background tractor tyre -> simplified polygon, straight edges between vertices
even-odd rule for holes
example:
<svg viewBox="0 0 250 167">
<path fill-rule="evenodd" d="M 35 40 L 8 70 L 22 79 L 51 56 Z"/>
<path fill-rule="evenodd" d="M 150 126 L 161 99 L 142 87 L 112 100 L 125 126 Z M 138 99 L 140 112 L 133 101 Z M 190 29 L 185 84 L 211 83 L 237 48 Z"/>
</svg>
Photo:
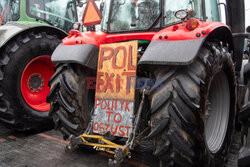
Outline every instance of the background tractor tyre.
<svg viewBox="0 0 250 167">
<path fill-rule="evenodd" d="M 93 108 L 94 102 L 94 89 L 87 89 L 87 77 L 91 77 L 91 73 L 89 70 L 85 69 L 81 66 L 76 64 L 59 64 L 56 66 L 55 73 L 50 80 L 49 85 L 51 86 L 51 90 L 47 98 L 47 102 L 51 103 L 51 109 L 50 114 L 53 118 L 55 125 L 55 129 L 60 130 L 63 134 L 65 140 L 72 135 L 77 136 L 83 133 L 86 129 L 91 119 L 91 112 Z"/>
<path fill-rule="evenodd" d="M 223 167 L 227 160 L 227 156 L 234 130 L 236 110 L 236 83 L 234 66 L 231 58 L 232 54 L 227 50 L 229 49 L 221 44 L 207 43 L 200 49 L 198 56 L 193 63 L 187 66 L 176 67 L 172 67 L 167 70 L 160 69 L 155 72 L 156 79 L 163 80 L 162 84 L 156 89 L 152 93 L 149 97 L 151 101 L 151 132 L 147 139 L 153 139 L 155 147 L 154 153 L 160 160 L 160 166 L 191 167 Z"/>
<path fill-rule="evenodd" d="M 50 90 L 47 84 L 53 73 L 54 64 L 51 62 L 50 57 L 54 50 L 61 41 L 56 37 L 43 32 L 35 32 L 31 31 L 20 35 L 19 35 L 10 41 L 5 47 L 1 48 L 0 65 L 0 120 L 7 124 L 7 126 L 16 130 L 23 131 L 34 129 L 37 130 L 51 128 L 54 122 L 48 118 L 50 107 L 46 102 L 46 97 Z"/>
</svg>

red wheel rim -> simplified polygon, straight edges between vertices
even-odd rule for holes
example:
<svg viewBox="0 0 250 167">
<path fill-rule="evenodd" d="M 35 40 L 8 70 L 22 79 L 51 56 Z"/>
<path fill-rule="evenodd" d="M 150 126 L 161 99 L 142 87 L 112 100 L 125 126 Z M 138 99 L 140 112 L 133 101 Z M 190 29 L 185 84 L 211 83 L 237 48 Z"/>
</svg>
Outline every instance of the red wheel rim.
<svg viewBox="0 0 250 167">
<path fill-rule="evenodd" d="M 51 62 L 51 57 L 49 56 L 40 56 L 35 58 L 31 61 L 28 64 L 25 68 L 22 75 L 21 82 L 21 89 L 22 95 L 27 104 L 32 108 L 39 111 L 49 111 L 50 109 L 50 104 L 46 102 L 46 98 L 50 90 L 50 88 L 48 85 L 48 83 L 51 77 L 54 73 L 54 69 L 53 71 L 55 65 Z"/>
</svg>

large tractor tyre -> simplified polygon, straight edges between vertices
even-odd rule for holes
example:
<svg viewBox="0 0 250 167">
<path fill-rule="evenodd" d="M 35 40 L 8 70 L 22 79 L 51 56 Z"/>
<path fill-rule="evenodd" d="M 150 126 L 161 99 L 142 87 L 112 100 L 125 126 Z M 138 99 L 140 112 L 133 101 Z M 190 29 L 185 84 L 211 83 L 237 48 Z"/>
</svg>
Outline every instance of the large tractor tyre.
<svg viewBox="0 0 250 167">
<path fill-rule="evenodd" d="M 52 127 L 53 121 L 49 119 L 48 114 L 51 106 L 46 102 L 46 97 L 48 94 L 50 89 L 47 85 L 50 78 L 53 74 L 54 64 L 51 62 L 50 57 L 60 41 L 57 37 L 48 34 L 44 32 L 35 32 L 31 31 L 20 35 L 13 39 L 2 49 L 0 59 L 0 120 L 7 124 L 8 127 L 21 131 L 44 129 Z"/>
<path fill-rule="evenodd" d="M 51 90 L 47 98 L 47 102 L 51 103 L 51 108 L 50 115 L 53 119 L 55 124 L 55 129 L 60 130 L 63 135 L 65 140 L 69 138 L 72 135 L 77 136 L 83 133 L 86 129 L 91 119 L 91 112 L 93 108 L 94 102 L 94 90 L 87 88 L 87 81 L 91 74 L 90 70 L 85 70 L 82 66 L 74 64 L 58 64 L 56 67 L 56 71 L 50 80 L 49 86 L 51 86 Z"/>
<path fill-rule="evenodd" d="M 158 88 L 153 90 L 152 94 L 148 97 L 151 101 L 151 132 L 148 138 L 153 140 L 155 147 L 154 153 L 160 160 L 160 166 L 191 167 L 223 167 L 227 160 L 227 156 L 231 143 L 231 139 L 234 132 L 234 128 L 236 111 L 236 85 L 234 65 L 231 58 L 232 54 L 227 50 L 229 49 L 221 44 L 207 43 L 201 49 L 198 56 L 191 65 L 183 67 L 173 67 L 164 70 L 160 69 L 155 72 L 156 78 L 164 82 Z"/>
</svg>

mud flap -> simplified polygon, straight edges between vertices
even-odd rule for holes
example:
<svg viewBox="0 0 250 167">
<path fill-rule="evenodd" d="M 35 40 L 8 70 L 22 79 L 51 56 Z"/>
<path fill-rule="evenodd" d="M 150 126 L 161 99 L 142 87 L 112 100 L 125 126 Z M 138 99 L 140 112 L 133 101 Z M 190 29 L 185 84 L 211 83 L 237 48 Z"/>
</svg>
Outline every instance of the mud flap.
<svg viewBox="0 0 250 167">
<path fill-rule="evenodd" d="M 99 48 L 97 46 L 88 44 L 74 45 L 66 45 L 60 44 L 53 53 L 51 59 L 53 63 L 75 63 L 80 64 L 87 67 L 92 69 L 96 69 L 97 65 Z"/>
<path fill-rule="evenodd" d="M 139 62 L 138 65 L 152 64 L 163 65 L 185 65 L 190 64 L 194 60 L 198 53 L 202 45 L 206 38 L 207 37 L 191 40 L 177 41 L 155 41 L 151 42 Z"/>
</svg>

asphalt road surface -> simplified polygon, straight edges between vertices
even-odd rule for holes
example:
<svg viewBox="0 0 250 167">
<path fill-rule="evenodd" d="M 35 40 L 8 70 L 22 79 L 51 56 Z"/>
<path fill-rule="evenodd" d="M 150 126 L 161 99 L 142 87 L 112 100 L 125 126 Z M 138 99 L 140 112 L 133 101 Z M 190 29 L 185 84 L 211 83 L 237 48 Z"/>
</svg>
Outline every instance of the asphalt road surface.
<svg viewBox="0 0 250 167">
<path fill-rule="evenodd" d="M 53 130 L 46 131 L 40 132 L 36 132 L 22 133 L 7 129 L 5 126 L 0 123 L 0 167 L 58 167 L 56 166 L 63 167 L 108 167 L 108 160 L 113 157 L 112 155 L 102 152 L 87 150 L 83 148 L 79 148 L 70 153 L 66 153 L 64 149 L 67 143 L 66 141 L 62 140 L 60 133 Z M 120 167 L 130 167 L 137 166 L 141 167 L 156 166 L 154 165 L 147 165 L 143 162 L 148 159 L 142 156 L 138 159 L 126 159 L 124 163 Z"/>
</svg>

